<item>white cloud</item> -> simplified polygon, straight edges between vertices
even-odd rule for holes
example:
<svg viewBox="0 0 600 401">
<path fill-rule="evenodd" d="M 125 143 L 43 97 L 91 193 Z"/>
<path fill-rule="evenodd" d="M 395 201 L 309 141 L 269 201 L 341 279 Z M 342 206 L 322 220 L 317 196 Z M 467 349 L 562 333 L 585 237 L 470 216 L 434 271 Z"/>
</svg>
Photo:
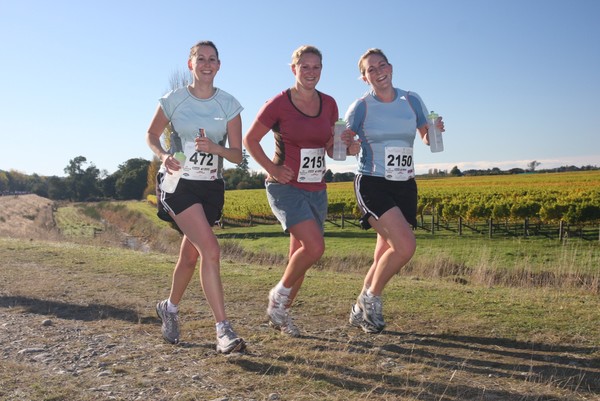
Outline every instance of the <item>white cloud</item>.
<svg viewBox="0 0 600 401">
<path fill-rule="evenodd" d="M 428 173 L 430 169 L 437 169 L 441 171 L 447 170 L 449 172 L 455 165 L 462 171 L 474 169 L 487 170 L 495 167 L 505 171 L 514 168 L 518 168 L 527 169 L 527 165 L 534 160 L 540 163 L 537 169 L 548 169 L 573 165 L 579 167 L 589 165 L 596 166 L 600 166 L 600 155 L 592 156 L 579 156 L 562 158 L 548 159 L 509 160 L 501 161 L 472 161 L 448 163 L 424 163 L 417 165 L 416 174 L 424 174 Z"/>
</svg>

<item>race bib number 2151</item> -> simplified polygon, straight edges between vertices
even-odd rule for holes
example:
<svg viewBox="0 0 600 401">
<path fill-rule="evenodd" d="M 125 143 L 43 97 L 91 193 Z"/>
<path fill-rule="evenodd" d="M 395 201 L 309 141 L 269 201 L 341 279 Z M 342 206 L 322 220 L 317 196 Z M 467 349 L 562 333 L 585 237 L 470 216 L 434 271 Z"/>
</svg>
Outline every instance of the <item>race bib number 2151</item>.
<svg viewBox="0 0 600 401">
<path fill-rule="evenodd" d="M 301 149 L 300 158 L 300 163 L 297 182 L 321 182 L 325 173 L 325 148 L 318 148 L 316 149 Z"/>
</svg>

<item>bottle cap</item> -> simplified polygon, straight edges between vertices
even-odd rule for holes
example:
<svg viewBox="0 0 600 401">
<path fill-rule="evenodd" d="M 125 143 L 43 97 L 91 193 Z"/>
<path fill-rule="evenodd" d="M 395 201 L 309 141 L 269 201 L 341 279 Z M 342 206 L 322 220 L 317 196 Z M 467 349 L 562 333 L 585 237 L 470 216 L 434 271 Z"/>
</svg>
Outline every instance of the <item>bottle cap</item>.
<svg viewBox="0 0 600 401">
<path fill-rule="evenodd" d="M 430 119 L 436 119 L 440 116 L 432 110 L 429 114 L 428 117 Z"/>
<path fill-rule="evenodd" d="M 346 123 L 343 119 L 338 119 L 335 124 L 336 125 L 344 125 L 345 127 Z"/>
<path fill-rule="evenodd" d="M 185 154 L 182 152 L 177 152 L 173 155 L 175 159 L 176 159 L 181 163 L 185 162 L 186 158 Z"/>
</svg>

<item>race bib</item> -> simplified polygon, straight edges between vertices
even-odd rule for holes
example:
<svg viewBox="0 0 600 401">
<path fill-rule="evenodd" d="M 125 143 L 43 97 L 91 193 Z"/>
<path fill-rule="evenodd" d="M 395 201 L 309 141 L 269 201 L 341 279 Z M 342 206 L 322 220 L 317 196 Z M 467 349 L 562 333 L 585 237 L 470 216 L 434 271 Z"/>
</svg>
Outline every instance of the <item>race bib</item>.
<svg viewBox="0 0 600 401">
<path fill-rule="evenodd" d="M 410 147 L 385 147 L 385 179 L 393 181 L 406 181 L 415 177 L 415 174 L 413 164 L 413 149 Z"/>
<path fill-rule="evenodd" d="M 300 156 L 300 163 L 297 181 L 300 182 L 307 182 L 311 183 L 316 182 L 321 182 L 326 171 L 325 162 L 325 148 L 319 148 L 317 149 L 301 149 Z"/>
<path fill-rule="evenodd" d="M 213 154 L 198 152 L 195 149 L 195 142 L 186 142 L 184 148 L 184 152 L 186 156 L 186 162 L 184 167 L 183 178 L 191 180 L 212 181 L 218 178 L 217 176 L 218 168 L 218 156 Z"/>
</svg>

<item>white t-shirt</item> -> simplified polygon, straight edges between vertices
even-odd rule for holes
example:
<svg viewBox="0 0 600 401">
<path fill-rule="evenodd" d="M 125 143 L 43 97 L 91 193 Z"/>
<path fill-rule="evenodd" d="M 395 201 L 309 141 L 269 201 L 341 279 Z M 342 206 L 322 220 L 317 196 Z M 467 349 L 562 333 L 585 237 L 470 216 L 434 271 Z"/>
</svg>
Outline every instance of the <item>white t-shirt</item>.
<svg viewBox="0 0 600 401">
<path fill-rule="evenodd" d="M 194 141 L 200 128 L 204 128 L 205 135 L 214 142 L 224 147 L 227 141 L 227 123 L 240 114 L 243 108 L 237 100 L 230 94 L 217 88 L 214 95 L 207 99 L 200 99 L 193 96 L 187 87 L 183 87 L 170 92 L 159 99 L 160 106 L 171 123 L 174 130 L 180 138 L 183 149 L 175 149 L 185 151 L 187 159 L 182 178 L 187 179 L 201 179 L 202 175 L 194 174 L 192 168 L 194 164 L 201 160 L 207 164 L 210 157 L 199 157 L 198 153 L 194 158 L 193 151 Z M 213 155 L 212 159 L 215 169 L 214 178 L 222 178 L 223 160 L 221 156 Z M 160 166 L 163 171 L 164 166 Z M 190 161 L 191 157 L 195 160 Z"/>
</svg>

